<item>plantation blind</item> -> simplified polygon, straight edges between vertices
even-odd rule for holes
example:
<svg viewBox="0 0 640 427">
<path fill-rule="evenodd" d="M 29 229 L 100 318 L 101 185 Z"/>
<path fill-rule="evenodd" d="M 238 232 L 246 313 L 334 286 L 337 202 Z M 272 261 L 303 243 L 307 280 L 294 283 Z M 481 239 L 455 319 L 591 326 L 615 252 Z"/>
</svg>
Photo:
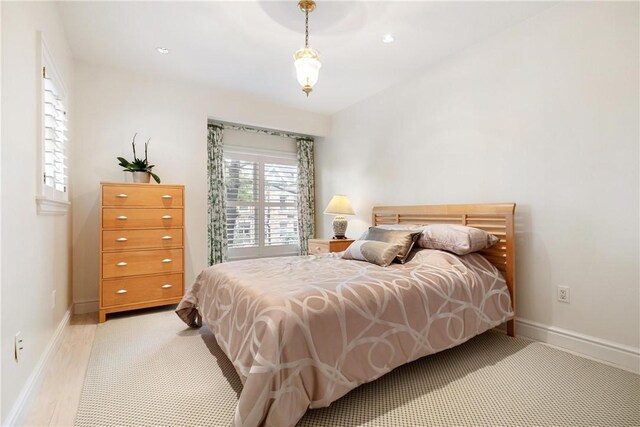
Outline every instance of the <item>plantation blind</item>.
<svg viewBox="0 0 640 427">
<path fill-rule="evenodd" d="M 264 163 L 264 178 L 265 182 L 264 189 L 264 233 L 266 246 L 273 246 L 293 244 L 299 244 L 297 213 L 296 203 L 297 197 L 297 166 L 289 164 L 279 164 L 274 162 Z"/>
<path fill-rule="evenodd" d="M 259 162 L 226 158 L 225 163 L 225 181 L 227 192 L 227 232 L 229 249 L 246 248 L 255 248 L 259 247 L 258 226 L 259 194 Z"/>
<path fill-rule="evenodd" d="M 44 143 L 43 164 L 43 179 L 45 186 L 62 193 L 66 193 L 68 184 L 67 109 L 62 94 L 61 87 L 51 74 L 47 72 L 47 67 L 43 67 L 43 119 L 44 123 L 43 136 Z"/>
<path fill-rule="evenodd" d="M 297 211 L 297 167 L 295 158 L 284 153 L 280 157 L 276 154 L 248 153 L 225 150 L 225 181 L 227 200 L 227 238 L 229 259 L 234 259 L 297 254 L 299 250 Z"/>
</svg>

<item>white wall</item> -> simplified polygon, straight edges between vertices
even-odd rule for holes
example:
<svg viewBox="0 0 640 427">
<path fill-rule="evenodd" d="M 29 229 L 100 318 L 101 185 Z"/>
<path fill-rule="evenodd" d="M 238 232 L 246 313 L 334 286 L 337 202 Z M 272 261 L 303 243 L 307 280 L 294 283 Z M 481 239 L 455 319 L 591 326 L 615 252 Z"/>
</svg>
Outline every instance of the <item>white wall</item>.
<svg viewBox="0 0 640 427">
<path fill-rule="evenodd" d="M 333 194 L 348 194 L 358 216 L 350 222 L 350 236 L 358 236 L 369 224 L 373 205 L 516 202 L 518 317 L 609 342 L 637 354 L 639 343 L 639 130 L 639 38 L 638 3 L 577 2 L 562 4 L 447 59 L 413 79 L 354 105 L 332 117 L 332 134 L 317 144 L 317 209 L 320 213 Z M 571 286 L 571 304 L 556 302 L 556 285 Z M 319 217 L 319 235 L 331 236 L 331 217 Z"/>
<path fill-rule="evenodd" d="M 208 118 L 311 135 L 327 135 L 329 131 L 330 117 L 267 103 L 258 99 L 217 91 L 198 85 L 131 73 L 78 62 L 76 73 L 77 95 L 76 102 L 77 118 L 76 137 L 79 143 L 74 145 L 73 180 L 74 189 L 73 208 L 73 268 L 74 300 L 79 311 L 97 310 L 99 252 L 99 181 L 123 181 L 130 178 L 117 165 L 116 156 L 131 157 L 131 138 L 135 132 L 139 132 L 139 142 L 150 138 L 149 159 L 158 166 L 154 169 L 164 183 L 184 184 L 186 193 L 185 262 L 185 284 L 190 286 L 194 278 L 207 264 L 207 208 L 206 147 Z"/>
<path fill-rule="evenodd" d="M 2 214 L 1 216 L 2 208 L 2 184 L 3 180 L 1 170 L 2 172 L 2 144 L 0 144 L 0 243 L 2 240 Z M 2 291 L 1 293 L 2 285 L 2 256 L 1 243 L 0 245 L 0 319 L 2 319 Z M 0 27 L 0 101 L 2 99 L 2 32 Z M 0 420 L 3 420 L 1 405 L 2 399 L 2 376 L 1 359 L 0 362 Z M 0 140 L 2 135 L 2 102 L 0 102 Z M 1 339 L 1 326 L 0 329 L 0 350 L 4 353 L 2 345 L 3 343 Z M 2 2 L 0 2 L 0 25 L 2 21 Z"/>
<path fill-rule="evenodd" d="M 37 50 L 38 43 L 37 30 L 42 31 L 52 56 L 69 92 L 69 97 L 73 100 L 73 64 L 55 4 L 43 2 L 3 2 L 1 22 L 2 41 L 2 125 L 1 192 L 2 216 L 1 265 L 2 297 L 1 353 L 2 390 L 1 419 L 5 420 L 39 361 L 71 302 L 70 261 L 70 214 L 63 216 L 40 216 L 36 214 L 35 197 L 38 191 L 40 142 L 39 138 L 40 60 Z M 22 332 L 25 348 L 20 364 L 13 360 L 13 336 L 18 331 Z M 57 291 L 56 308 L 51 309 L 51 293 Z M 72 108 L 69 112 L 70 121 L 75 119 Z M 71 132 L 71 144 L 76 143 Z"/>
</svg>

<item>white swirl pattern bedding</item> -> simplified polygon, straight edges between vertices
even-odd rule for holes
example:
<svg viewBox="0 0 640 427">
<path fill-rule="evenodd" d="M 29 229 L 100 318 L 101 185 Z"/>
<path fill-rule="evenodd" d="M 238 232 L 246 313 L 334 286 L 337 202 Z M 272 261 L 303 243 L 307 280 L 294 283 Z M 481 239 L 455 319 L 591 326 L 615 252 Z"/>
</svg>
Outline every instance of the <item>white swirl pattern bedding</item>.
<svg viewBox="0 0 640 427">
<path fill-rule="evenodd" d="M 513 317 L 509 293 L 502 275 L 482 256 L 474 254 L 459 257 L 445 252 L 423 249 L 416 252 L 406 264 L 381 267 L 366 262 L 340 259 L 340 254 L 248 260 L 219 264 L 203 270 L 176 310 L 181 318 L 192 326 L 197 326 L 199 315 L 215 335 L 220 346 L 232 362 L 244 385 L 232 424 L 238 426 L 294 426 L 307 409 L 327 406 L 360 384 L 374 380 L 400 365 L 459 344 Z"/>
</svg>

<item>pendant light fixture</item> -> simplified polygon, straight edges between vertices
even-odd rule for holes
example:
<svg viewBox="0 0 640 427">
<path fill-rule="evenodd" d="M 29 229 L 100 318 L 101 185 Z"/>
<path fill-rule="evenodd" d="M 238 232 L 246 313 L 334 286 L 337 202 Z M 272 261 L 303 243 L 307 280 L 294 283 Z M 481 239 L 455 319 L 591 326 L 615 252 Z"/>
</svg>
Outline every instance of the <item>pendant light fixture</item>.
<svg viewBox="0 0 640 427">
<path fill-rule="evenodd" d="M 305 13 L 305 42 L 304 47 L 296 51 L 295 56 L 294 54 L 297 79 L 303 90 L 308 97 L 313 87 L 317 82 L 321 65 L 319 52 L 309 47 L 308 18 L 309 13 L 313 11 L 316 6 L 315 1 L 311 0 L 300 0 L 298 4 L 299 9 Z"/>
</svg>

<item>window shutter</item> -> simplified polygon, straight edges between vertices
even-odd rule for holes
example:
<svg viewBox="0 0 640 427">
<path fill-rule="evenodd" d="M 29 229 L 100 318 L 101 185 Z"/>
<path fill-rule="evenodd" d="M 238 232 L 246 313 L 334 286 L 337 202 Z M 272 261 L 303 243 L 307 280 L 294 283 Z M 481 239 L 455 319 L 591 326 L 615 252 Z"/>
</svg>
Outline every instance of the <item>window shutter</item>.
<svg viewBox="0 0 640 427">
<path fill-rule="evenodd" d="M 67 130 L 67 110 L 63 100 L 60 94 L 60 90 L 51 78 L 46 75 L 46 70 L 45 68 L 43 74 L 44 94 L 43 101 L 44 123 L 44 181 L 45 185 L 63 193 L 67 191 L 68 179 Z"/>
<path fill-rule="evenodd" d="M 264 170 L 264 241 L 265 246 L 274 246 L 299 244 L 296 201 L 297 197 L 297 167 L 293 165 L 270 163 L 264 163 Z"/>
<path fill-rule="evenodd" d="M 297 164 L 295 158 L 285 153 L 280 154 L 248 151 L 236 152 L 231 149 L 225 151 L 225 182 L 227 198 L 227 239 L 230 259 L 250 258 L 296 254 L 299 250 L 299 243 L 297 213 Z"/>
<path fill-rule="evenodd" d="M 70 143 L 68 139 L 67 106 L 68 101 L 64 83 L 56 70 L 53 60 L 40 33 L 38 32 L 41 44 L 41 76 L 39 92 L 40 114 L 40 126 L 39 130 L 40 142 L 37 170 L 42 181 L 38 181 L 36 200 L 37 214 L 42 215 L 63 215 L 67 213 L 69 205 L 69 161 Z"/>
<path fill-rule="evenodd" d="M 228 245 L 229 249 L 259 247 L 258 226 L 259 176 L 259 166 L 258 162 L 230 159 L 225 159 L 225 180 L 227 195 L 227 225 Z"/>
</svg>

